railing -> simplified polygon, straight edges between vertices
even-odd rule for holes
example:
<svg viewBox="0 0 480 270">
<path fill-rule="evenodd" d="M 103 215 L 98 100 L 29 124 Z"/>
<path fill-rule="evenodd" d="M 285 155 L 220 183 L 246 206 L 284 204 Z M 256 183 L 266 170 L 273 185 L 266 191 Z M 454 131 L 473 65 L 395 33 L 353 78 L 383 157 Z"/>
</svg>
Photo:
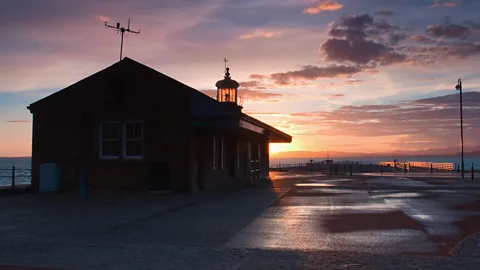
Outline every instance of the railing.
<svg viewBox="0 0 480 270">
<path fill-rule="evenodd" d="M 322 172 L 330 174 L 339 174 L 368 173 L 434 173 L 450 173 L 448 174 L 460 173 L 460 167 L 453 163 L 427 162 L 402 162 L 398 161 L 394 162 L 381 162 L 349 161 L 315 161 L 311 160 L 310 162 L 291 164 L 277 164 L 271 167 L 270 166 L 270 171 L 309 171 Z M 474 179 L 476 174 L 480 173 L 480 165 L 473 164 L 470 166 L 465 166 L 466 177 L 469 178 Z"/>
<path fill-rule="evenodd" d="M 5 186 L 9 187 L 14 188 L 19 184 L 29 184 L 31 181 L 31 169 L 23 168 L 17 168 L 14 166 L 10 167 L 12 168 L 0 168 L 0 187 L 5 187 Z"/>
</svg>

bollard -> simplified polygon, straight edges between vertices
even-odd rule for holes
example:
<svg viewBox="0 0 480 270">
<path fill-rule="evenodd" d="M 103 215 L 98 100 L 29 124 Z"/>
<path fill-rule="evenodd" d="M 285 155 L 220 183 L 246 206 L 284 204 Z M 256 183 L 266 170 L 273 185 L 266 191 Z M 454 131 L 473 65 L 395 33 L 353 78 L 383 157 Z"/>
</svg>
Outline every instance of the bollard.
<svg viewBox="0 0 480 270">
<path fill-rule="evenodd" d="M 353 163 L 350 167 L 350 176 L 352 176 L 353 172 Z"/>
<path fill-rule="evenodd" d="M 471 180 L 474 180 L 474 165 L 472 162 L 471 173 Z"/>
<path fill-rule="evenodd" d="M 407 173 L 407 167 L 405 162 L 404 165 L 404 173 Z"/>
<path fill-rule="evenodd" d="M 380 170 L 381 168 L 381 174 L 383 174 L 384 170 L 383 166 L 382 164 Z"/>
<path fill-rule="evenodd" d="M 431 162 L 430 167 L 430 172 L 433 173 L 433 165 Z"/>
<path fill-rule="evenodd" d="M 11 189 L 13 190 L 15 187 L 15 166 L 12 166 L 12 174 Z"/>
<path fill-rule="evenodd" d="M 79 170 L 79 181 L 80 186 L 79 193 L 80 197 L 85 197 L 86 193 L 85 173 L 85 172 L 83 167 L 82 166 Z"/>
</svg>

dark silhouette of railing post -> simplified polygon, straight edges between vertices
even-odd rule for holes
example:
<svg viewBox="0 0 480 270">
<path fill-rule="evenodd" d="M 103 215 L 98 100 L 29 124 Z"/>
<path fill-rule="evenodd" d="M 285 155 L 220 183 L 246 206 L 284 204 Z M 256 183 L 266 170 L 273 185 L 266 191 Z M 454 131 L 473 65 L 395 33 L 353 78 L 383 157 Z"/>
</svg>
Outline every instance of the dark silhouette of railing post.
<svg viewBox="0 0 480 270">
<path fill-rule="evenodd" d="M 430 172 L 433 173 L 433 165 L 431 162 L 430 167 Z"/>
<path fill-rule="evenodd" d="M 405 162 L 404 165 L 404 173 L 407 173 L 407 167 Z"/>
<path fill-rule="evenodd" d="M 471 170 L 471 180 L 474 180 L 474 163 L 472 163 Z"/>
<path fill-rule="evenodd" d="M 353 172 L 353 165 L 354 167 L 353 163 L 350 167 L 350 176 L 352 176 Z"/>
<path fill-rule="evenodd" d="M 344 173 L 346 176 L 347 172 L 347 165 L 348 164 L 344 163 Z"/>
<path fill-rule="evenodd" d="M 11 185 L 12 191 L 15 187 L 15 166 L 12 166 L 12 178 Z"/>
<path fill-rule="evenodd" d="M 384 169 L 383 165 L 380 165 L 381 169 L 380 167 L 381 171 L 381 175 L 382 173 L 383 175 Z"/>
</svg>

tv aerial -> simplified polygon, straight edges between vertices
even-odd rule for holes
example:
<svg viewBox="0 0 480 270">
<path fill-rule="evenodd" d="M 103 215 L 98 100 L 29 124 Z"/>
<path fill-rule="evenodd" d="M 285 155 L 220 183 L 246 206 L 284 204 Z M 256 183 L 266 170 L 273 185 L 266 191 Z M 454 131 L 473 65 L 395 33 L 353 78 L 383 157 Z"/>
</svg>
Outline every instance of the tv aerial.
<svg viewBox="0 0 480 270">
<path fill-rule="evenodd" d="M 128 25 L 126 29 L 123 26 L 122 27 L 118 21 L 116 25 L 117 26 L 109 25 L 108 22 L 105 22 L 105 27 L 121 33 L 121 38 L 120 57 L 120 61 L 122 58 L 123 46 L 124 34 L 125 32 L 137 34 L 140 34 L 140 30 L 136 31 L 130 30 L 130 18 L 128 21 Z"/>
</svg>

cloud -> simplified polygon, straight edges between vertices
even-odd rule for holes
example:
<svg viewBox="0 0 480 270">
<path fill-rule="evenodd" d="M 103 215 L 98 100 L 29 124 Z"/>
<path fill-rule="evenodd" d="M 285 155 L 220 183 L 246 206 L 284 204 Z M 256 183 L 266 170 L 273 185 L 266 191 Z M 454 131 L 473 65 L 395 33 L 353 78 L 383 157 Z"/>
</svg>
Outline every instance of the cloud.
<svg viewBox="0 0 480 270">
<path fill-rule="evenodd" d="M 258 80 L 264 80 L 268 78 L 268 76 L 267 75 L 257 74 L 253 74 L 249 75 L 250 80 L 251 79 Z"/>
<path fill-rule="evenodd" d="M 427 31 L 428 34 L 432 36 L 436 37 L 451 38 L 449 39 L 455 38 L 464 39 L 470 36 L 471 32 L 469 28 L 461 25 L 451 24 L 447 24 L 449 25 L 432 25 L 428 26 Z"/>
<path fill-rule="evenodd" d="M 379 10 L 378 10 L 373 14 L 377 16 L 382 16 L 389 17 L 394 15 L 395 14 L 394 11 L 390 10 L 383 9 Z"/>
<path fill-rule="evenodd" d="M 332 0 L 315 0 L 312 7 L 307 8 L 302 12 L 305 14 L 316 14 L 320 13 L 324 11 L 334 11 L 342 9 L 345 6 Z"/>
<path fill-rule="evenodd" d="M 360 67 L 345 65 L 332 65 L 325 67 L 321 67 L 310 65 L 306 65 L 302 69 L 294 71 L 290 71 L 281 73 L 275 73 L 270 75 L 270 77 L 276 84 L 283 85 L 291 84 L 291 80 L 303 79 L 306 80 L 315 80 L 321 78 L 331 78 L 343 76 L 349 77 L 353 75 L 362 71 Z"/>
<path fill-rule="evenodd" d="M 345 81 L 345 84 L 351 85 L 363 83 L 365 81 L 358 79 L 353 79 Z"/>
<path fill-rule="evenodd" d="M 343 94 L 331 94 L 333 95 L 328 95 L 329 98 L 342 98 L 346 96 Z"/>
<path fill-rule="evenodd" d="M 11 123 L 31 123 L 31 121 L 29 120 L 8 120 L 4 122 Z"/>
<path fill-rule="evenodd" d="M 457 6 L 458 3 L 453 1 L 447 1 L 442 3 L 440 0 L 434 0 L 434 4 L 430 5 L 429 8 L 447 7 L 453 7 Z"/>
<path fill-rule="evenodd" d="M 425 141 L 425 139 L 432 141 L 440 142 L 444 145 L 450 145 L 458 140 L 458 113 L 459 107 L 458 94 L 414 100 L 402 101 L 395 104 L 383 105 L 344 106 L 334 110 L 328 111 L 301 112 L 290 114 L 292 121 L 303 121 L 301 128 L 314 127 L 312 135 L 364 137 L 406 136 L 411 141 Z M 480 133 L 480 92 L 466 92 L 464 98 L 464 127 L 467 140 L 473 141 Z"/>
<path fill-rule="evenodd" d="M 239 37 L 240 39 L 244 39 L 261 38 L 270 38 L 277 35 L 278 34 L 274 34 L 274 32 L 270 31 L 266 31 L 258 29 L 257 29 L 252 33 L 248 34 L 244 34 Z"/>
<path fill-rule="evenodd" d="M 415 41 L 421 43 L 435 43 L 436 41 L 427 37 L 426 37 L 422 35 L 415 35 L 410 37 L 410 40 Z"/>
<path fill-rule="evenodd" d="M 329 32 L 330 38 L 320 46 L 320 51 L 327 61 L 349 62 L 359 65 L 369 65 L 373 66 L 380 65 L 388 65 L 407 61 L 407 55 L 397 51 L 389 44 L 396 44 L 407 38 L 406 34 L 393 32 L 399 28 L 384 21 L 376 21 L 368 14 L 362 15 L 346 15 L 342 17 L 338 23 L 333 23 Z M 385 42 L 381 35 L 388 34 L 387 38 L 390 42 Z"/>
</svg>

